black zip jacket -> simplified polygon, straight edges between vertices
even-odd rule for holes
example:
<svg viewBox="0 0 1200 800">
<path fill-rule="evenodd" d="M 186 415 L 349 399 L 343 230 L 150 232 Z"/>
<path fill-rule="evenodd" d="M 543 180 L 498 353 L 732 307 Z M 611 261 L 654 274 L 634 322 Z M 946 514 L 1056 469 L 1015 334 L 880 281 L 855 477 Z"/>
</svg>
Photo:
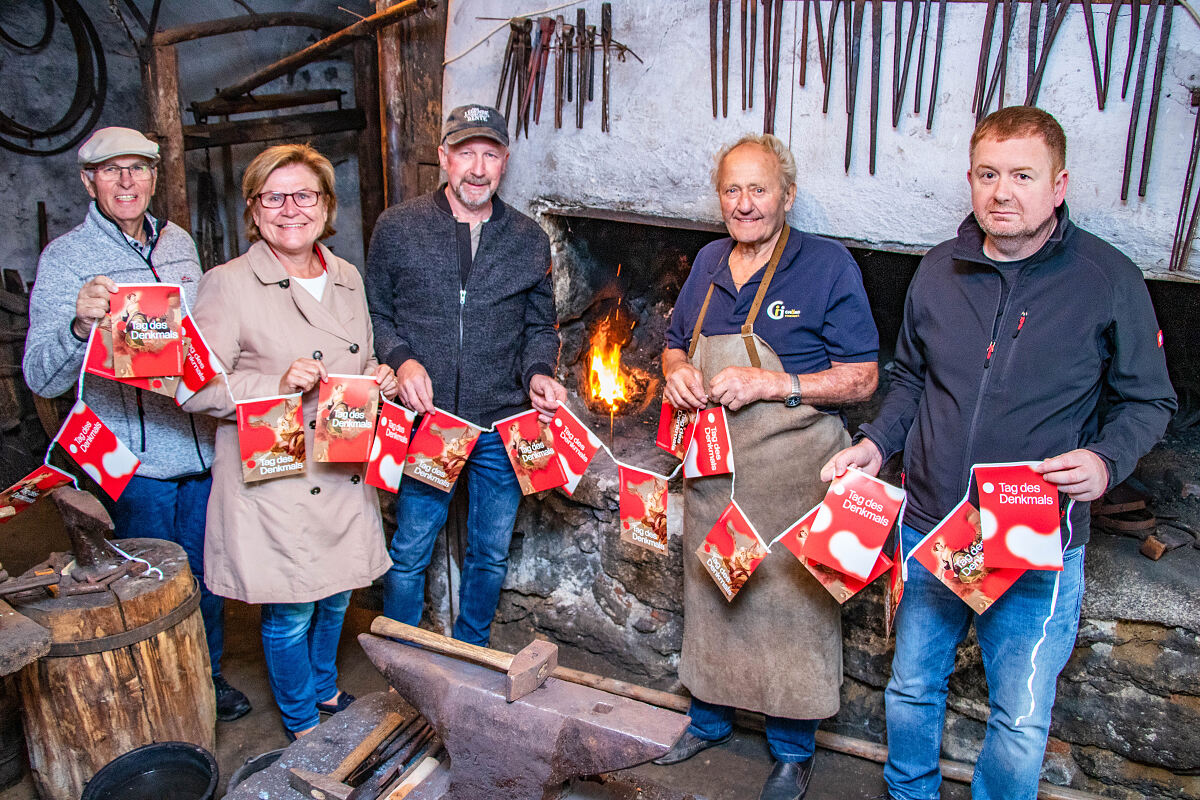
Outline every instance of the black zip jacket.
<svg viewBox="0 0 1200 800">
<path fill-rule="evenodd" d="M 964 496 L 974 463 L 1039 460 L 1083 447 L 1097 453 L 1107 465 L 1110 487 L 1128 477 L 1139 459 L 1160 439 L 1177 404 L 1169 381 L 1160 332 L 1142 274 L 1126 256 L 1096 236 L 1073 225 L 1063 203 L 1055 231 L 1038 253 L 1002 273 L 982 252 L 984 235 L 972 214 L 960 226 L 957 238 L 935 246 L 922 260 L 908 290 L 890 386 L 876 420 L 860 428 L 887 459 L 902 449 L 908 500 L 905 522 L 923 533 L 931 530 Z M 1089 536 L 1089 503 L 1076 503 L 1071 516 L 1070 547 L 1082 546 Z M 1061 534 L 1068 544 L 1066 519 Z"/>
<path fill-rule="evenodd" d="M 471 260 L 469 226 L 453 217 L 442 186 L 436 191 L 389 208 L 380 215 L 369 245 L 365 283 L 379 360 L 397 368 L 409 358 L 417 360 L 430 375 L 435 405 L 485 427 L 498 419 L 530 407 L 528 383 L 534 374 L 554 375 L 560 345 L 550 273 L 549 237 L 533 220 L 493 197 L 492 218 L 483 225 L 477 253 Z"/>
</svg>

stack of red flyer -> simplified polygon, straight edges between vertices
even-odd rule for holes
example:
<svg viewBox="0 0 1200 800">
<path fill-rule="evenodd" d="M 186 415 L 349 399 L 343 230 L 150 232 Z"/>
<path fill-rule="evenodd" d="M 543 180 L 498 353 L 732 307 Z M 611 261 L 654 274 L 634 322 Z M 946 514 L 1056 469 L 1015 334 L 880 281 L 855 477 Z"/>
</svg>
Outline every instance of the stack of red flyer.
<svg viewBox="0 0 1200 800">
<path fill-rule="evenodd" d="M 236 404 L 239 445 L 243 466 L 243 481 L 249 483 L 272 478 L 303 474 L 306 468 L 306 454 L 301 393 L 246 400 Z"/>
<path fill-rule="evenodd" d="M 813 526 L 822 506 L 818 505 L 804 515 L 780 535 L 775 541 L 781 541 L 788 550 L 793 553 L 809 572 L 840 604 L 844 603 L 871 583 L 894 565 L 887 555 L 880 552 L 867 579 L 863 580 L 843 573 L 805 557 L 805 548 Z"/>
<path fill-rule="evenodd" d="M 1038 461 L 990 464 L 976 464 L 972 468 L 978 493 L 981 532 L 985 565 L 990 568 L 1046 569 L 1058 571 L 1062 569 L 1062 545 L 1059 529 L 1060 520 L 1057 488 L 1032 469 Z"/>
<path fill-rule="evenodd" d="M 117 379 L 180 376 L 183 369 L 183 344 L 181 290 L 179 285 L 159 284 L 120 285 L 112 301 L 109 314 L 113 347 L 113 367 Z"/>
<path fill-rule="evenodd" d="M 727 600 L 731 601 L 741 590 L 746 582 L 768 553 L 768 548 L 742 510 L 735 502 L 731 501 L 721 514 L 695 553 Z"/>
<path fill-rule="evenodd" d="M 446 411 L 437 408 L 424 416 L 410 443 L 404 474 L 443 491 L 451 492 L 483 429 Z"/>
<path fill-rule="evenodd" d="M 569 410 L 565 404 L 560 404 L 551 423 L 555 439 L 557 443 L 555 448 L 566 477 L 566 482 L 562 489 L 569 495 L 573 494 L 581 478 L 601 446 L 600 440 Z"/>
<path fill-rule="evenodd" d="M 365 479 L 368 484 L 394 493 L 398 492 L 416 413 L 383 398 Z"/>
<path fill-rule="evenodd" d="M 74 406 L 54 439 L 83 470 L 114 500 L 120 496 L 140 465 L 140 461 L 95 414 L 83 401 L 79 399 Z"/>
<path fill-rule="evenodd" d="M 734 471 L 731 441 L 724 407 L 718 406 L 697 412 L 683 464 L 685 478 L 695 478 L 730 473 Z"/>
<path fill-rule="evenodd" d="M 182 327 L 185 339 L 186 350 L 182 376 L 174 395 L 177 403 L 181 405 L 193 396 L 218 374 L 224 371 L 219 361 L 211 351 L 191 316 L 187 315 L 183 318 Z"/>
<path fill-rule="evenodd" d="M 905 495 L 904 491 L 851 467 L 840 477 L 834 479 L 817 511 L 803 548 L 803 553 L 807 560 L 817 562 L 861 581 L 869 581 L 875 572 L 882 548 L 901 511 Z"/>
<path fill-rule="evenodd" d="M 668 552 L 667 514 L 667 503 L 668 493 L 666 476 L 628 466 L 618 462 L 619 496 L 619 510 L 622 540 L 663 555 Z"/>
<path fill-rule="evenodd" d="M 680 459 L 684 458 L 692 436 L 695 412 L 677 409 L 664 400 L 661 407 L 656 439 L 656 445 Z"/>
<path fill-rule="evenodd" d="M 567 477 L 561 462 L 556 453 L 553 434 L 550 427 L 539 420 L 539 411 L 533 409 L 496 421 L 493 425 L 503 441 L 523 495 L 528 495 L 562 486 L 567 483 Z"/>
<path fill-rule="evenodd" d="M 990 568 L 986 566 L 980 514 L 965 498 L 914 548 L 912 556 L 977 613 L 982 614 L 1016 581 L 1025 570 L 1020 568 Z"/>
<path fill-rule="evenodd" d="M 0 523 L 6 522 L 17 514 L 29 507 L 51 490 L 74 481 L 71 475 L 47 464 L 42 464 L 12 486 L 0 493 Z"/>
<path fill-rule="evenodd" d="M 373 375 L 330 374 L 327 381 L 320 383 L 314 441 L 315 460 L 319 462 L 365 462 L 369 457 L 380 400 L 379 386 Z"/>
</svg>

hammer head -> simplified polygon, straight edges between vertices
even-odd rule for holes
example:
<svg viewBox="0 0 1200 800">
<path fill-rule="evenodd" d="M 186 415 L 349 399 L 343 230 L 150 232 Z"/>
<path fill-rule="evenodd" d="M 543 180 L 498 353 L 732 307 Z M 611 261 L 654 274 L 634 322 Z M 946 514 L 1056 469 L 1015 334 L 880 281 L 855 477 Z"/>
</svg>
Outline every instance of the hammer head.
<svg viewBox="0 0 1200 800">
<path fill-rule="evenodd" d="M 558 647 L 551 642 L 535 640 L 513 656 L 511 664 L 507 672 L 506 687 L 506 698 L 508 702 L 513 702 L 540 687 L 557 667 Z"/>
</svg>

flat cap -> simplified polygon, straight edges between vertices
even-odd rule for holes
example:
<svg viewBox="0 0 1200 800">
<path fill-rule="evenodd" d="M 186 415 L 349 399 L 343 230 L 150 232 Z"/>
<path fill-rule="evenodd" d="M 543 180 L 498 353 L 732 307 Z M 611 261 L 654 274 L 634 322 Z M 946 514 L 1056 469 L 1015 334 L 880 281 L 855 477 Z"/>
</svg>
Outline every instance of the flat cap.
<svg viewBox="0 0 1200 800">
<path fill-rule="evenodd" d="M 78 151 L 78 163 L 82 166 L 100 163 L 114 157 L 130 155 L 142 156 L 157 162 L 159 158 L 159 145 L 149 139 L 139 131 L 128 128 L 115 126 L 98 129 L 82 144 Z"/>
<path fill-rule="evenodd" d="M 509 143 L 506 118 L 494 108 L 482 105 L 472 104 L 457 107 L 451 111 L 442 128 L 442 144 L 453 145 L 474 137 L 485 137 L 507 147 Z"/>
</svg>

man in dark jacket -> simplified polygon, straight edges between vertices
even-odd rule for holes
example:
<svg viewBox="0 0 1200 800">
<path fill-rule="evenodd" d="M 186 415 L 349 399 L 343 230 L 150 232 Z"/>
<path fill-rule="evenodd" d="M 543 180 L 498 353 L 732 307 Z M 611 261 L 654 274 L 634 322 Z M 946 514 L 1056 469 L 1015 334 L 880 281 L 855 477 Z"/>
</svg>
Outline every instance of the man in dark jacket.
<svg viewBox="0 0 1200 800">
<path fill-rule="evenodd" d="M 1159 440 L 1177 404 L 1163 356 L 1161 335 L 1141 271 L 1117 249 L 1071 223 L 1066 206 L 1065 135 L 1055 119 L 1040 109 L 1018 106 L 1000 110 L 982 121 L 971 138 L 969 179 L 973 212 L 960 226 L 957 237 L 930 250 L 910 284 L 889 390 L 876 420 L 862 427 L 862 440 L 834 456 L 822 471 L 827 480 L 852 465 L 874 474 L 886 459 L 903 449 L 908 505 L 900 537 L 905 556 L 968 492 L 972 464 L 1026 461 L 1062 494 L 1063 571 L 1028 570 L 984 613 L 978 615 L 926 570 L 910 562 L 896 624 L 897 636 L 892 676 L 885 693 L 889 748 L 885 774 L 890 797 L 902 800 L 938 798 L 940 779 L 938 764 L 948 682 L 958 644 L 975 624 L 987 678 L 990 713 L 972 784 L 974 800 L 1035 799 L 1058 677 L 1074 647 L 1083 587 L 1083 556 L 1089 532 L 1089 503 L 1132 473 L 1138 459 Z"/>
<path fill-rule="evenodd" d="M 495 193 L 509 159 L 507 122 L 495 109 L 477 104 L 454 108 L 445 123 L 438 155 L 448 181 L 434 192 L 388 209 L 379 218 L 368 250 L 366 286 L 378 358 L 396 369 L 402 403 L 421 415 L 440 407 L 483 427 L 533 405 L 547 421 L 567 394 L 554 378 L 559 346 L 551 280 L 549 238 L 534 221 L 502 202 Z M 498 432 L 486 432 L 480 437 L 463 472 L 469 493 L 468 541 L 461 573 L 459 615 L 453 626 L 454 638 L 486 646 L 507 566 L 507 555 L 521 492 Z M 451 495 L 417 481 L 403 481 L 396 506 L 397 528 L 389 548 L 394 564 L 385 577 L 385 615 L 415 626 L 422 617 L 425 574 L 438 530 L 444 525 Z"/>
</svg>

